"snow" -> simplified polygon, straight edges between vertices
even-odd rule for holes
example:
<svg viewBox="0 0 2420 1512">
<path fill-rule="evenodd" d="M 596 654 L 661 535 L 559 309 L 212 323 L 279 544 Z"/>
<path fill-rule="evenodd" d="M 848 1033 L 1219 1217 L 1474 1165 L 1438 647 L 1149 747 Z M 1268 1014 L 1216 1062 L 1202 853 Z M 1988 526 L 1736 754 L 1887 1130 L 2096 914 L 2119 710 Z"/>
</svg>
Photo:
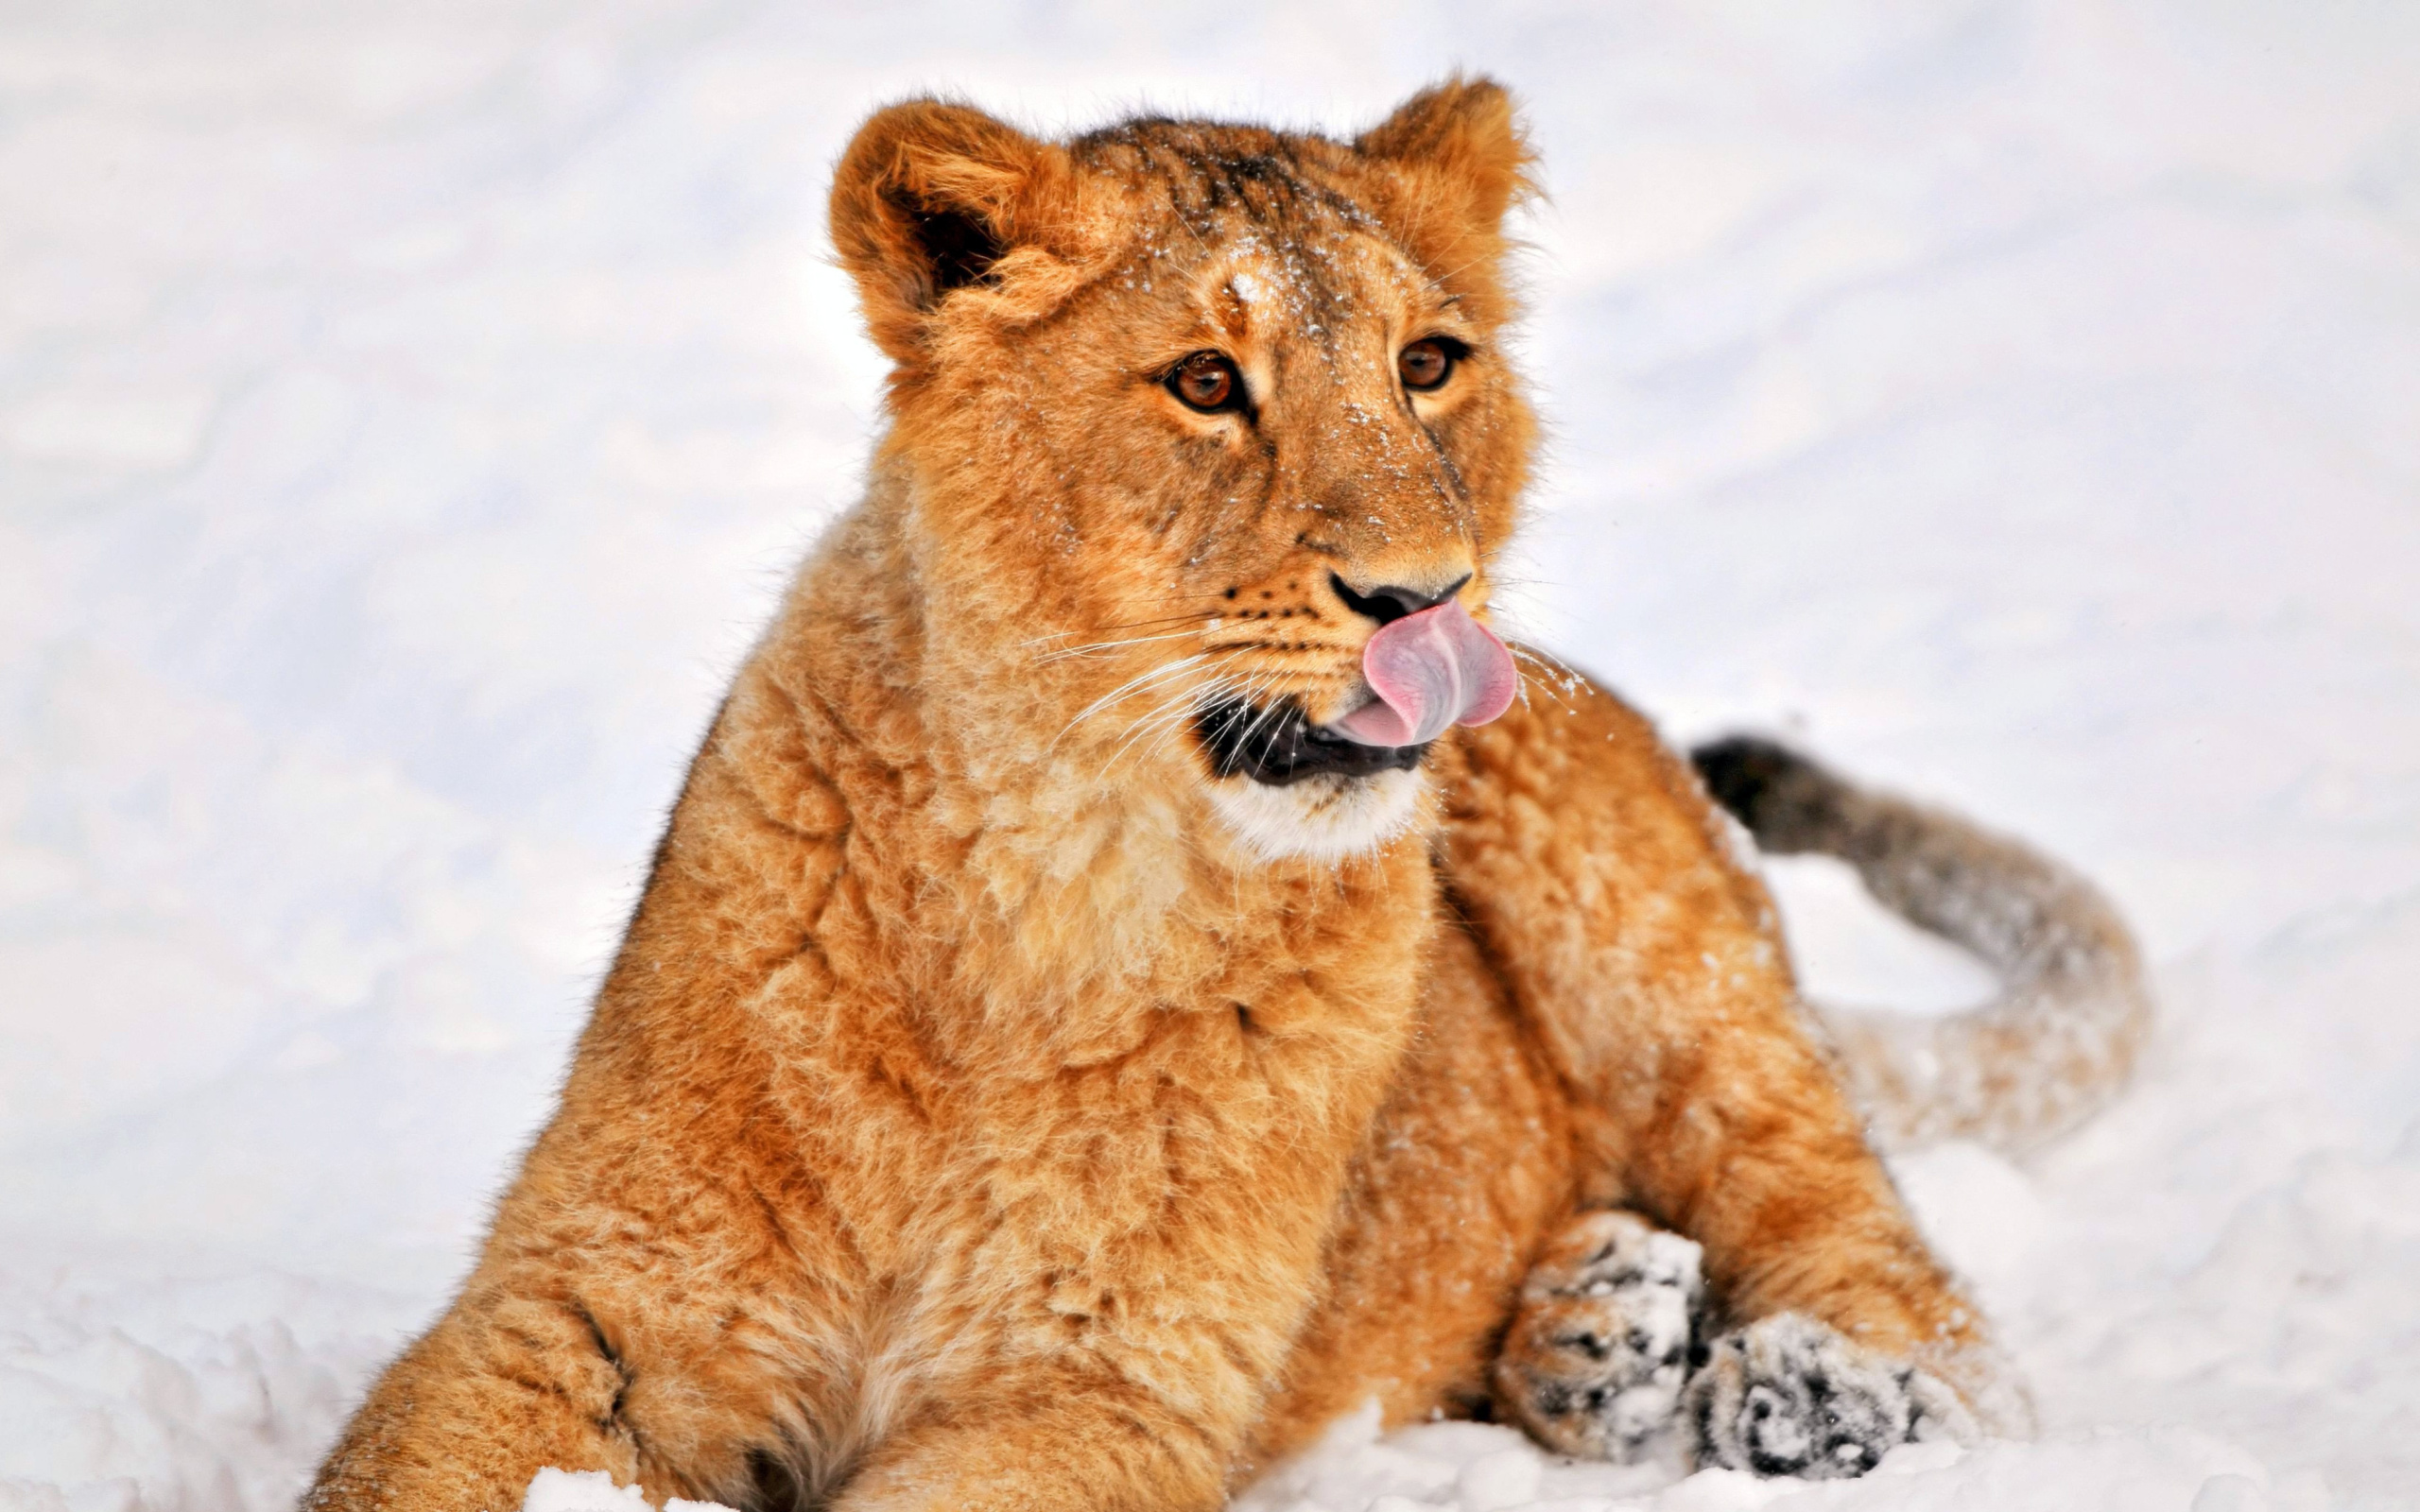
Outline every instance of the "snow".
<svg viewBox="0 0 2420 1512">
<path fill-rule="evenodd" d="M 856 117 L 890 96 L 942 86 L 1043 126 L 1085 125 L 1144 101 L 1349 128 L 1457 62 L 1500 74 L 1528 99 L 1553 200 L 1534 217 L 1530 358 L 1553 431 L 1512 615 L 1689 736 L 1746 724 L 1795 734 L 1848 772 L 1958 805 L 2102 880 L 2140 927 L 2167 1015 L 2138 1090 L 2100 1122 L 2026 1168 L 1956 1146 L 1901 1162 L 1919 1216 L 1978 1284 L 2032 1380 L 2047 1425 L 2039 1444 L 1905 1450 L 1868 1480 L 1818 1486 L 1556 1464 L 1501 1429 L 1440 1423 L 1381 1438 L 1359 1418 L 1251 1494 L 1259 1508 L 2380 1508 L 2420 1491 L 2420 9 L 2381 0 L 2263 7 L 2155 0 L 1469 7 L 640 7 L 447 0 L 400 7 L 21 4 L 0 16 L 0 1506 L 43 1512 L 246 1512 L 286 1505 L 374 1367 L 442 1302 L 512 1156 L 540 1118 L 690 746 L 791 559 L 857 486 L 880 369 L 819 239 L 821 179 Z M 1815 988 L 1857 1001 L 1955 1005 L 1979 988 L 1809 861 L 1775 870 Z M 606 1488 L 544 1485 L 538 1512 L 622 1512 Z"/>
<path fill-rule="evenodd" d="M 1656 1469 L 1557 1461 L 1538 1453 L 1509 1427 L 1462 1423 L 1422 1424 L 1381 1438 L 1374 1410 L 1337 1424 L 1318 1449 L 1240 1497 L 1236 1512 L 1292 1512 L 1349 1508 L 1376 1512 L 1422 1512 L 1440 1507 L 1470 1512 L 1807 1512 L 1854 1507 L 1860 1512 L 2008 1512 L 2054 1507 L 2082 1512 L 2217 1512 L 2320 1504 L 2291 1487 L 2281 1500 L 2264 1468 L 2245 1452 L 2187 1428 L 2065 1435 L 2036 1445 L 1995 1444 L 1965 1453 L 1947 1444 L 1905 1445 L 1859 1481 L 1815 1483 L 1710 1469 L 1676 1482 Z"/>
<path fill-rule="evenodd" d="M 635 1486 L 617 1486 L 610 1474 L 600 1471 L 570 1472 L 552 1468 L 542 1469 L 532 1478 L 521 1512 L 652 1512 L 651 1504 Z M 662 1512 L 730 1512 L 719 1503 L 668 1498 Z"/>
</svg>

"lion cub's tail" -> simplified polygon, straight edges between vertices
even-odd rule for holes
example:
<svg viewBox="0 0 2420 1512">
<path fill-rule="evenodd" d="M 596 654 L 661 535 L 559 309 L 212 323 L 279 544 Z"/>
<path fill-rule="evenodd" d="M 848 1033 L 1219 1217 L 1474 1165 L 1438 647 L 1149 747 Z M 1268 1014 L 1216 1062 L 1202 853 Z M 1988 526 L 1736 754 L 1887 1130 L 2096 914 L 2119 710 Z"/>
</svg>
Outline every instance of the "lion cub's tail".
<svg viewBox="0 0 2420 1512">
<path fill-rule="evenodd" d="M 1993 1001 L 1960 1014 L 1936 1016 L 1830 1007 L 1817 1009 L 1878 1144 L 1897 1149 L 1964 1137 L 2013 1154 L 2032 1149 L 2076 1127 L 2116 1097 L 2129 1077 L 2153 1018 L 2135 941 L 2111 902 L 2084 878 L 2015 840 L 1988 832 L 1956 815 L 1858 787 L 1785 747 L 1752 737 L 1732 737 L 1696 748 L 1691 757 L 1711 794 L 1772 853 L 1821 852 L 1851 863 L 1876 900 L 1918 926 L 1975 953 L 1996 971 L 2003 985 Z"/>
</svg>

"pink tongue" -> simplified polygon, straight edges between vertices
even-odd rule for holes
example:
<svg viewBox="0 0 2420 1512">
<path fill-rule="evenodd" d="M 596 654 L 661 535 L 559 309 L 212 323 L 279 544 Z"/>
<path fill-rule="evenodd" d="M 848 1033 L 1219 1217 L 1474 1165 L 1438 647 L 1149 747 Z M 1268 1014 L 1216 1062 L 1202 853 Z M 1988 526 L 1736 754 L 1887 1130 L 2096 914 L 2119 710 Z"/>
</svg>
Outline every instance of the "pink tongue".
<svg viewBox="0 0 2420 1512">
<path fill-rule="evenodd" d="M 1433 740 L 1453 724 L 1482 725 L 1499 716 L 1510 705 L 1516 687 L 1516 671 L 1504 643 L 1470 617 L 1457 599 L 1392 621 L 1379 629 L 1364 648 L 1364 674 L 1377 698 L 1331 724 L 1330 729 L 1357 743 L 1378 747 L 1411 746 Z"/>
</svg>

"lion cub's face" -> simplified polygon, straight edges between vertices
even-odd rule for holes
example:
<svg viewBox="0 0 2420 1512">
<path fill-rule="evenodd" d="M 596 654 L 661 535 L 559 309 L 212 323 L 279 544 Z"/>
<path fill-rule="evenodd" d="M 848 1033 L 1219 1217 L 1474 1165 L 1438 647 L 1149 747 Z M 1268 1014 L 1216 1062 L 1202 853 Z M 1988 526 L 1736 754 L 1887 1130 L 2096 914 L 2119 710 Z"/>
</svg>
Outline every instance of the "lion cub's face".
<svg viewBox="0 0 2420 1512">
<path fill-rule="evenodd" d="M 1198 782 L 1248 841 L 1265 853 L 1342 854 L 1383 841 L 1416 813 L 1425 744 L 1392 747 L 1346 737 L 1333 724 L 1374 698 L 1363 650 L 1387 623 L 1450 601 L 1484 617 L 1491 559 L 1511 525 L 1532 428 L 1500 343 L 1509 303 L 1500 282 L 1498 220 L 1518 186 L 1522 151 L 1500 91 L 1459 84 L 1422 97 L 1352 146 L 1240 128 L 1141 120 L 1059 146 L 1032 142 L 970 111 L 928 104 L 899 107 L 870 123 L 843 163 L 834 200 L 835 237 L 862 284 L 875 335 L 898 360 L 889 458 L 913 490 L 937 637 L 994 660 L 993 677 L 1028 679 L 1073 760 L 1126 764 L 1141 780 Z"/>
</svg>

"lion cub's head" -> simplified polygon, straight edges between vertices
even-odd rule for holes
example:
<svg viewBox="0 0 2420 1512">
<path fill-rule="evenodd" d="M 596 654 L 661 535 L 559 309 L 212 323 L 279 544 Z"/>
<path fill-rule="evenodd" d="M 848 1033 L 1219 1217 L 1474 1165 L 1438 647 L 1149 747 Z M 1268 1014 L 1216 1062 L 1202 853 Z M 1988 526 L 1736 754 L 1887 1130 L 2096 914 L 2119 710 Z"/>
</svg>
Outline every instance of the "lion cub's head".
<svg viewBox="0 0 2420 1512">
<path fill-rule="evenodd" d="M 1443 727 L 1491 718 L 1512 693 L 1511 659 L 1483 627 L 1492 562 L 1512 524 L 1534 429 L 1505 349 L 1504 215 L 1524 189 L 1526 154 L 1507 94 L 1488 82 L 1455 82 L 1421 94 L 1351 144 L 1247 127 L 1143 118 L 1062 143 L 1037 141 L 967 107 L 920 100 L 883 111 L 863 126 L 837 172 L 832 230 L 876 340 L 896 364 L 878 473 L 905 511 L 928 698 L 954 705 L 994 743 L 1157 794 L 1197 790 L 1262 855 L 1338 856 L 1382 843 L 1419 813 L 1423 755 Z"/>
</svg>

